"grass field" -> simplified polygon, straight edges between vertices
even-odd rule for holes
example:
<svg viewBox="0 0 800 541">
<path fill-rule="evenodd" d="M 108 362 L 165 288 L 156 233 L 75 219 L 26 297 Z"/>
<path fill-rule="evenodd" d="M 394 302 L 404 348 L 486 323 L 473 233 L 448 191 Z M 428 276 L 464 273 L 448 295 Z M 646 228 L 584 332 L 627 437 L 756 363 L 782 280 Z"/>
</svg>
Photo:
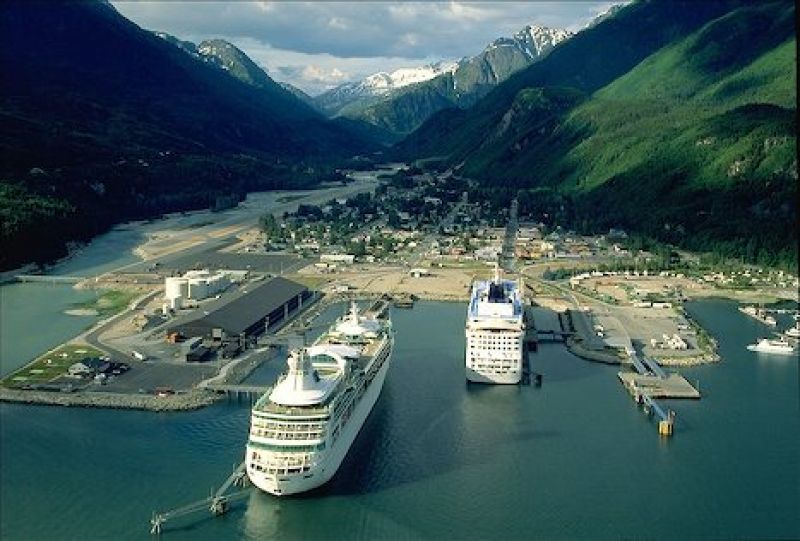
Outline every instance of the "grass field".
<svg viewBox="0 0 800 541">
<path fill-rule="evenodd" d="M 75 308 L 94 310 L 102 317 L 107 317 L 113 315 L 122 311 L 137 297 L 141 295 L 140 291 L 118 290 L 105 290 L 97 298 L 83 303 L 77 304 Z"/>
<path fill-rule="evenodd" d="M 45 354 L 0 380 L 0 385 L 7 387 L 15 387 L 28 384 L 39 384 L 48 382 L 67 373 L 69 366 L 87 357 L 99 357 L 105 355 L 101 351 L 90 346 L 83 345 L 67 344 Z"/>
<path fill-rule="evenodd" d="M 316 289 L 331 279 L 329 277 L 309 275 L 295 274 L 288 278 L 293 281 L 305 286 L 311 289 Z"/>
</svg>

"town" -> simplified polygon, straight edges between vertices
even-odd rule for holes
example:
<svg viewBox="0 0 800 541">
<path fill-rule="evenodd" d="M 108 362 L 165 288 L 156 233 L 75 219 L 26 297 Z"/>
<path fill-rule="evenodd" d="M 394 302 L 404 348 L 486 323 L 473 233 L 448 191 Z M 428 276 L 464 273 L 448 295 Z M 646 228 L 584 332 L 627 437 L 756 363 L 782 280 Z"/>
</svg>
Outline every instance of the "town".
<svg viewBox="0 0 800 541">
<path fill-rule="evenodd" d="M 449 171 L 437 172 L 391 163 L 371 176 L 371 183 L 351 194 L 327 199 L 311 192 L 282 196 L 283 212 L 265 212 L 252 221 L 237 220 L 232 227 L 221 212 L 188 229 L 194 235 L 207 231 L 204 241 L 182 242 L 187 230 L 160 231 L 141 249 L 147 260 L 80 282 L 76 287 L 98 288 L 99 300 L 82 310 L 106 316 L 97 326 L 7 376 L 2 383 L 5 398 L 162 409 L 199 407 L 215 399 L 215 392 L 240 383 L 294 333 L 301 332 L 324 307 L 336 301 L 384 297 L 399 307 L 410 307 L 418 300 L 467 301 L 473 280 L 488 276 L 504 250 L 511 207 L 475 196 L 476 184 Z M 718 361 L 714 340 L 683 311 L 682 303 L 691 297 L 730 296 L 753 308 L 780 299 L 797 300 L 798 278 L 780 270 L 768 270 L 733 262 L 711 262 L 708 257 L 653 244 L 649 250 L 619 227 L 598 235 L 584 235 L 535 219 L 520 205 L 513 245 L 514 272 L 523 280 L 527 302 L 562 313 L 575 335 L 566 341 L 571 352 L 590 360 L 624 365 L 634 351 L 670 367 Z M 358 172 L 346 172 L 342 177 L 354 185 L 368 177 Z"/>
</svg>

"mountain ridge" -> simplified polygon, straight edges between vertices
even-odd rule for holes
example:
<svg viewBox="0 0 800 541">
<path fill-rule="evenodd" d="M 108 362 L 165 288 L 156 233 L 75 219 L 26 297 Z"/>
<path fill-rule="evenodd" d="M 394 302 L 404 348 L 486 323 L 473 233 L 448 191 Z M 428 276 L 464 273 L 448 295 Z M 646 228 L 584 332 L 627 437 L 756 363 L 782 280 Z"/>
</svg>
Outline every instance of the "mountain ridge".
<svg viewBox="0 0 800 541">
<path fill-rule="evenodd" d="M 486 190 L 519 195 L 521 210 L 538 212 L 584 231 L 598 231 L 617 226 L 692 249 L 706 250 L 768 264 L 788 265 L 797 258 L 797 231 L 784 225 L 797 222 L 796 93 L 794 5 L 779 1 L 756 6 L 733 2 L 704 3 L 704 21 L 677 8 L 668 14 L 663 4 L 644 2 L 633 4 L 573 39 L 544 60 L 505 81 L 471 109 L 442 111 L 395 147 L 399 157 L 438 157 L 443 166 L 456 167 L 465 175 L 483 181 Z M 626 38 L 631 46 L 642 38 L 650 43 L 648 56 L 609 54 Z M 590 59 L 593 50 L 604 50 L 609 60 L 581 67 L 580 61 Z M 640 35 L 648 23 L 664 32 L 663 36 Z M 575 58 L 571 69 L 565 69 L 565 56 Z"/>
<path fill-rule="evenodd" d="M 377 89 L 371 83 L 373 75 L 359 82 L 342 85 L 315 98 L 320 107 L 332 114 L 365 121 L 399 135 L 409 132 L 434 113 L 444 108 L 469 106 L 499 82 L 505 79 L 518 70 L 545 57 L 555 46 L 571 37 L 572 33 L 566 30 L 536 25 L 528 25 L 508 37 L 498 38 L 489 43 L 475 56 L 462 59 L 455 63 L 445 63 L 438 73 L 429 72 L 430 78 L 394 88 L 383 86 Z"/>
<path fill-rule="evenodd" d="M 36 3 L 6 2 L 0 12 L 0 25 L 6 38 L 0 56 L 4 71 L 4 83 L 0 88 L 0 217 L 0 267 L 63 255 L 65 242 L 87 238 L 122 220 L 154 216 L 164 212 L 213 206 L 218 198 L 240 198 L 248 191 L 295 185 L 307 185 L 330 176 L 334 168 L 355 154 L 380 148 L 359 127 L 329 120 L 272 81 L 265 80 L 257 87 L 234 78 L 225 70 L 193 56 L 127 20 L 107 3 L 61 2 Z"/>
</svg>

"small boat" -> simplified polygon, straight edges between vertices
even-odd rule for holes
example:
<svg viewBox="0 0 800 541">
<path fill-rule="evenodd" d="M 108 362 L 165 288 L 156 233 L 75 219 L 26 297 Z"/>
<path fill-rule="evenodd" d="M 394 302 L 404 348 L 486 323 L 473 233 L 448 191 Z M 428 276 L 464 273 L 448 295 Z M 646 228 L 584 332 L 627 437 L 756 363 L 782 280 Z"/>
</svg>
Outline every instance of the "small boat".
<svg viewBox="0 0 800 541">
<path fill-rule="evenodd" d="M 800 339 L 800 321 L 797 321 L 794 326 L 790 327 L 783 333 L 785 337 L 795 339 Z"/>
<path fill-rule="evenodd" d="M 786 340 L 782 338 L 777 339 L 761 338 L 756 344 L 751 344 L 747 346 L 747 349 L 754 352 L 765 353 L 780 355 L 793 355 L 796 353 L 796 349 Z"/>
</svg>

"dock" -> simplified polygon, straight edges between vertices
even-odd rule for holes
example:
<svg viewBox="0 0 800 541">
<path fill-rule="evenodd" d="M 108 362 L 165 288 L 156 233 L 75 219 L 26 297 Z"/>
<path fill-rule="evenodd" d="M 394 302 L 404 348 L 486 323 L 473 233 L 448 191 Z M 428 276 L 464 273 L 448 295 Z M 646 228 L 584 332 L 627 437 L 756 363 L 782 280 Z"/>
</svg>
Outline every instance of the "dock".
<svg viewBox="0 0 800 541">
<path fill-rule="evenodd" d="M 618 377 L 620 381 L 635 399 L 636 394 L 645 394 L 653 398 L 676 399 L 697 399 L 701 398 L 700 392 L 685 379 L 682 375 L 675 373 L 670 374 L 664 378 L 651 375 L 643 375 L 630 372 L 619 372 Z"/>
<path fill-rule="evenodd" d="M 632 353 L 629 357 L 636 372 L 618 372 L 618 378 L 637 404 L 641 405 L 646 413 L 655 415 L 659 418 L 658 427 L 659 434 L 663 436 L 672 436 L 674 428 L 675 412 L 664 408 L 654 399 L 658 398 L 677 399 L 697 399 L 701 397 L 700 392 L 685 379 L 681 374 L 675 373 L 667 374 L 655 360 Z"/>
<path fill-rule="evenodd" d="M 270 390 L 270 386 L 258 385 L 236 384 L 208 384 L 205 388 L 210 391 L 220 394 L 225 394 L 231 397 L 241 398 L 242 397 L 253 398 L 257 399 Z"/>
<path fill-rule="evenodd" d="M 204 511 L 208 511 L 214 516 L 224 515 L 229 509 L 232 502 L 242 499 L 251 493 L 248 487 L 250 482 L 245 471 L 245 463 L 241 462 L 233 471 L 220 488 L 207 498 L 190 503 L 186 505 L 163 512 L 154 512 L 150 521 L 150 532 L 153 536 L 162 534 L 162 529 L 167 521 Z M 234 486 L 243 489 L 235 492 L 229 492 Z"/>
</svg>

